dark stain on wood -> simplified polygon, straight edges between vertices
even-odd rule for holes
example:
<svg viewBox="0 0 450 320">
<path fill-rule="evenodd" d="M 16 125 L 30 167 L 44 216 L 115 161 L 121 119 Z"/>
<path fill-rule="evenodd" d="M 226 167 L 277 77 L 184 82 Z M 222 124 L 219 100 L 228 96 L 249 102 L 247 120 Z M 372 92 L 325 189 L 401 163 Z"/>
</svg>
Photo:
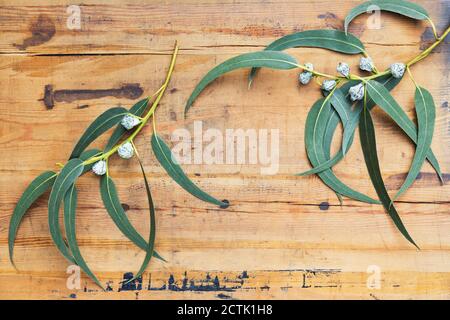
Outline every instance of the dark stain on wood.
<svg viewBox="0 0 450 320">
<path fill-rule="evenodd" d="M 329 209 L 330 206 L 328 202 L 323 202 L 319 204 L 319 206 L 320 210 L 324 211 Z"/>
<path fill-rule="evenodd" d="M 124 211 L 128 211 L 130 208 L 130 206 L 128 204 L 124 203 L 121 204 L 121 205 Z"/>
<path fill-rule="evenodd" d="M 339 30 L 343 29 L 344 22 L 343 20 L 338 18 L 334 13 L 330 12 L 326 12 L 326 13 L 318 15 L 317 17 L 324 20 L 326 27 L 334 29 Z"/>
<path fill-rule="evenodd" d="M 25 50 L 29 47 L 33 46 L 37 46 L 47 42 L 55 35 L 56 31 L 55 25 L 52 19 L 46 15 L 40 14 L 37 19 L 30 24 L 29 31 L 31 32 L 31 36 L 27 38 L 20 44 L 14 44 L 14 46 L 20 50 Z"/>
<path fill-rule="evenodd" d="M 44 89 L 44 97 L 42 100 L 47 109 L 51 109 L 55 106 L 55 102 L 72 102 L 78 100 L 83 100 L 96 99 L 111 96 L 117 98 L 124 98 L 132 100 L 139 98 L 143 94 L 143 90 L 139 84 L 123 84 L 120 88 L 106 89 L 96 89 L 54 90 L 53 85 L 47 84 Z"/>
<path fill-rule="evenodd" d="M 424 186 L 440 186 L 441 184 L 439 179 L 436 173 L 426 172 L 420 172 L 416 179 L 415 183 L 414 183 L 413 187 Z M 386 186 L 387 190 L 398 190 L 402 185 L 407 175 L 407 173 L 398 174 L 392 175 L 386 179 Z M 444 184 L 450 180 L 450 174 L 446 173 L 442 173 Z"/>
</svg>

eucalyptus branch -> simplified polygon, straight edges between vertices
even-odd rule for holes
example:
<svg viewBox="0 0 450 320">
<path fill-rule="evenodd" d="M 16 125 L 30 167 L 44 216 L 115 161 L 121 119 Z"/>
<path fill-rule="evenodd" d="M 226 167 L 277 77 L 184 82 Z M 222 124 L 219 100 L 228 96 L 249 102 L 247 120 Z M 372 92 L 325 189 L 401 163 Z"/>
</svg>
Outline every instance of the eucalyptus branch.
<svg viewBox="0 0 450 320">
<path fill-rule="evenodd" d="M 112 154 L 116 153 L 119 147 L 124 143 L 133 142 L 133 140 L 145 126 L 149 119 L 153 116 L 156 109 L 158 105 L 166 90 L 171 78 L 174 68 L 176 61 L 177 56 L 179 49 L 178 44 L 176 44 L 172 57 L 169 69 L 167 73 L 166 79 L 161 87 L 153 96 L 157 94 L 156 98 L 148 112 L 142 119 L 141 123 L 125 141 L 116 145 L 112 149 L 105 153 L 95 157 L 93 157 L 83 162 L 84 165 L 88 165 L 96 162 L 101 160 L 108 159 Z"/>
<path fill-rule="evenodd" d="M 426 10 L 417 4 L 404 0 L 372 0 L 363 3 L 352 9 L 345 19 L 344 31 L 334 30 L 307 30 L 284 36 L 272 42 L 262 51 L 243 54 L 225 61 L 208 72 L 194 89 L 186 104 L 185 115 L 206 86 L 222 75 L 235 69 L 248 67 L 252 68 L 249 77 L 249 86 L 253 82 L 257 70 L 262 67 L 282 70 L 301 69 L 298 79 L 300 85 L 307 85 L 313 79 L 321 85 L 322 92 L 326 97 L 313 104 L 306 120 L 305 137 L 305 145 L 309 160 L 313 168 L 297 175 L 304 176 L 315 174 L 340 197 L 345 196 L 352 199 L 372 204 L 382 204 L 403 236 L 417 247 L 401 221 L 393 203 L 398 197 L 410 187 L 419 173 L 423 162 L 427 159 L 433 167 L 441 181 L 443 181 L 440 165 L 431 149 L 431 139 L 434 128 L 434 102 L 430 93 L 416 83 L 415 102 L 418 124 L 413 123 L 389 92 L 402 80 L 406 70 L 412 77 L 410 67 L 428 56 L 445 38 L 449 34 L 450 27 L 439 38 L 434 24 Z M 379 72 L 360 40 L 347 32 L 349 24 L 357 16 L 365 13 L 374 4 L 381 10 L 392 12 L 417 20 L 428 20 L 436 40 L 427 48 L 406 63 L 397 62 L 390 65 L 389 69 Z M 369 111 L 377 105 L 389 115 L 405 133 L 417 146 L 410 170 L 401 188 L 392 200 L 386 190 L 381 174 L 375 147 L 375 132 Z M 360 138 L 367 167 L 379 200 L 375 200 L 349 187 L 334 174 L 331 168 L 344 157 L 353 141 L 355 129 L 359 123 Z M 316 70 L 311 63 L 298 63 L 295 58 L 280 51 L 298 47 L 310 47 L 321 48 L 350 55 L 362 54 L 358 68 L 371 74 L 366 76 L 360 76 L 350 72 L 350 66 L 344 62 L 340 62 L 335 69 L 340 75 L 333 75 Z M 341 149 L 334 157 L 329 156 L 332 139 L 337 128 L 340 120 L 344 129 Z M 320 84 L 319 78 L 325 78 Z"/>
</svg>

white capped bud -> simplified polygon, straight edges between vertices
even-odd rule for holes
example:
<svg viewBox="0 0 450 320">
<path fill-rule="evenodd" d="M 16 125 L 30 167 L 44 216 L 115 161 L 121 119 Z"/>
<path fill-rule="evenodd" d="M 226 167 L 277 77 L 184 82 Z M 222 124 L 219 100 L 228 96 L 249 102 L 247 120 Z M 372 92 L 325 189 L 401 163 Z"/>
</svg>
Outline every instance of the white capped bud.
<svg viewBox="0 0 450 320">
<path fill-rule="evenodd" d="M 299 82 L 304 85 L 305 85 L 309 83 L 312 77 L 312 73 L 310 71 L 306 71 L 306 70 L 299 74 Z M 309 70 L 313 70 L 314 68 L 313 64 L 311 63 L 305 63 L 305 68 L 306 66 Z"/>
<path fill-rule="evenodd" d="M 346 63 L 339 62 L 338 67 L 337 65 L 337 70 L 341 75 L 345 77 L 349 77 L 350 73 L 350 68 L 348 64 Z"/>
<path fill-rule="evenodd" d="M 367 57 L 362 57 L 360 60 L 360 69 L 365 71 L 369 71 L 369 72 L 373 71 L 373 63 L 371 58 Z"/>
<path fill-rule="evenodd" d="M 401 63 L 394 63 L 390 65 L 390 70 L 394 78 L 402 78 L 404 74 L 406 68 L 405 64 Z"/>
<path fill-rule="evenodd" d="M 357 84 L 359 85 L 352 86 L 349 90 L 349 94 L 352 101 L 362 100 L 364 96 L 364 87 L 362 83 Z"/>
<path fill-rule="evenodd" d="M 312 73 L 310 72 L 301 72 L 299 75 L 299 82 L 304 85 L 308 84 L 310 81 L 312 77 Z"/>
<path fill-rule="evenodd" d="M 107 165 L 105 160 L 100 160 L 93 165 L 92 170 L 96 175 L 103 175 L 106 173 Z"/>
<path fill-rule="evenodd" d="M 118 155 L 122 158 L 126 159 L 130 159 L 133 155 L 134 154 L 134 150 L 133 145 L 129 142 L 127 142 L 119 146 L 118 151 Z"/>
<path fill-rule="evenodd" d="M 132 129 L 134 127 L 140 123 L 140 120 L 135 116 L 129 113 L 130 114 L 126 114 L 121 121 L 121 125 L 128 130 Z"/>
<path fill-rule="evenodd" d="M 336 81 L 334 80 L 324 80 L 322 84 L 322 89 L 326 91 L 330 91 L 333 90 L 333 89 L 336 85 Z"/>
</svg>

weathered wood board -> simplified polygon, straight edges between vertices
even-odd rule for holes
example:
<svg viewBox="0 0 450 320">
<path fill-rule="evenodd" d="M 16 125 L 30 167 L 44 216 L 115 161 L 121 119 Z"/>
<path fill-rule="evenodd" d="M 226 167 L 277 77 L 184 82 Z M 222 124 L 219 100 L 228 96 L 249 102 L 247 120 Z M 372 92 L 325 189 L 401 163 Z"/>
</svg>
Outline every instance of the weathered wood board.
<svg viewBox="0 0 450 320">
<path fill-rule="evenodd" d="M 81 29 L 67 29 L 69 1 L 0 0 L 0 243 L 0 299 L 152 299 L 175 298 L 337 299 L 450 298 L 450 184 L 441 186 L 428 163 L 414 186 L 398 201 L 398 209 L 406 225 L 421 249 L 417 250 L 404 240 L 381 207 L 345 199 L 342 207 L 333 193 L 316 177 L 299 178 L 292 175 L 309 168 L 303 140 L 307 111 L 320 94 L 314 85 L 299 88 L 296 84 L 297 72 L 261 70 L 251 90 L 246 89 L 246 71 L 233 72 L 207 88 L 184 120 L 183 113 L 184 104 L 198 80 L 214 65 L 237 54 L 259 50 L 276 38 L 295 31 L 322 28 L 342 28 L 344 16 L 360 1 L 198 1 L 83 1 L 81 7 Z M 109 290 L 104 293 L 83 275 L 80 289 L 68 289 L 67 264 L 54 247 L 48 232 L 46 204 L 48 194 L 33 206 L 20 228 L 15 251 L 18 273 L 9 262 L 7 246 L 8 223 L 15 204 L 28 183 L 39 173 L 65 161 L 72 147 L 87 125 L 106 108 L 116 105 L 131 106 L 134 102 L 158 89 L 163 80 L 175 39 L 179 41 L 181 51 L 170 88 L 157 113 L 159 133 L 166 137 L 177 128 L 186 128 L 192 132 L 194 123 L 201 120 L 204 128 L 280 129 L 280 166 L 277 175 L 261 175 L 258 165 L 185 165 L 184 169 L 200 186 L 221 199 L 226 198 L 233 204 L 225 211 L 193 198 L 172 181 L 158 164 L 150 150 L 151 128 L 146 128 L 136 141 L 152 185 L 157 211 L 157 249 L 168 261 L 164 263 L 154 260 L 140 282 L 123 288 L 119 283 L 128 273 L 137 271 L 145 254 L 132 245 L 116 228 L 103 207 L 96 178 L 88 175 L 80 180 L 77 231 L 82 253 L 89 264 Z M 396 61 L 406 61 L 432 41 L 432 33 L 426 24 L 382 13 L 380 30 L 368 29 L 365 15 L 356 19 L 350 30 L 360 37 L 381 70 Z M 413 67 L 415 78 L 433 94 L 437 107 L 437 124 L 433 146 L 447 181 L 450 176 L 449 86 L 450 47 L 448 40 L 423 62 Z M 379 110 L 375 114 L 379 156 L 384 177 L 391 192 L 399 188 L 413 156 L 412 144 Z M 137 162 L 113 158 L 111 171 L 127 213 L 139 232 L 147 235 L 149 220 L 145 190 Z M 336 174 L 351 186 L 374 197 L 358 140 L 349 154 L 336 168 Z M 303 62 L 310 61 L 324 72 L 333 73 L 337 62 L 346 61 L 356 68 L 359 57 L 341 55 L 321 50 L 303 48 L 288 51 Z M 450 1 L 419 1 L 430 13 L 441 31 L 449 24 Z M 413 119 L 413 84 L 406 78 L 392 93 Z M 378 275 L 380 288 L 368 286 Z"/>
</svg>

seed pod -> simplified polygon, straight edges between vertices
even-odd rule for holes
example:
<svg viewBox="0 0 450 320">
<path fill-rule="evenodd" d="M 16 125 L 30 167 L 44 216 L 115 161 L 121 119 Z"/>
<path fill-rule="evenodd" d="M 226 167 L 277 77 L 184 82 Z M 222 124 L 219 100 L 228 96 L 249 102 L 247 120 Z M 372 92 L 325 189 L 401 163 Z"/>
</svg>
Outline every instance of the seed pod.
<svg viewBox="0 0 450 320">
<path fill-rule="evenodd" d="M 140 123 L 140 120 L 135 116 L 131 114 L 126 114 L 121 121 L 121 125 L 128 130 L 132 129 L 134 127 Z"/>
<path fill-rule="evenodd" d="M 373 71 L 373 63 L 371 58 L 367 57 L 362 57 L 360 60 L 360 69 L 365 71 L 369 71 L 369 72 Z"/>
<path fill-rule="evenodd" d="M 131 143 L 129 142 L 127 142 L 118 147 L 118 155 L 122 158 L 126 159 L 130 159 L 133 155 L 134 153 L 134 149 Z"/>
<path fill-rule="evenodd" d="M 100 160 L 93 165 L 92 170 L 96 175 L 103 175 L 106 173 L 107 165 L 105 160 Z"/>
<path fill-rule="evenodd" d="M 348 92 L 352 101 L 362 100 L 364 96 L 364 87 L 362 83 L 358 83 L 360 84 L 350 87 L 349 92 Z"/>
<path fill-rule="evenodd" d="M 350 68 L 348 64 L 346 63 L 339 62 L 338 67 L 337 65 L 337 70 L 341 75 L 345 77 L 349 77 L 350 73 Z"/>
<path fill-rule="evenodd" d="M 396 78 L 402 78 L 404 74 L 405 70 L 406 69 L 405 64 L 401 63 L 393 63 L 392 65 L 391 63 L 390 70 L 391 72 L 393 77 Z"/>
<path fill-rule="evenodd" d="M 334 80 L 324 80 L 322 84 L 322 89 L 326 91 L 330 91 L 333 90 L 333 89 L 336 85 L 336 81 Z"/>
</svg>

